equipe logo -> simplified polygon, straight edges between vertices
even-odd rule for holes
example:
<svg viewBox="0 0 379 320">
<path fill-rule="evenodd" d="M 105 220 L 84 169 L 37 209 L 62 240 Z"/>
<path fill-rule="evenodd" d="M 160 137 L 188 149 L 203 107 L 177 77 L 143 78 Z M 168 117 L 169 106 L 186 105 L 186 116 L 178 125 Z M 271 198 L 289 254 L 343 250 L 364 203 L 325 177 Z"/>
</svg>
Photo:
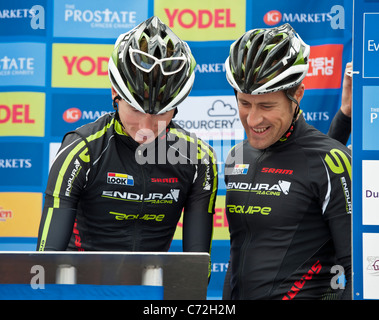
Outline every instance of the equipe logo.
<svg viewBox="0 0 379 320">
<path fill-rule="evenodd" d="M 45 94 L 36 92 L 7 92 L 3 93 L 0 93 L 0 99 L 3 103 L 0 102 L 0 136 L 37 136 L 41 137 L 44 136 L 45 116 Z"/>
<path fill-rule="evenodd" d="M 194 0 L 190 2 L 179 2 L 176 0 L 156 0 L 154 14 L 158 16 L 184 40 L 197 41 L 222 40 L 232 40 L 238 38 L 245 30 L 245 16 L 246 4 L 244 0 L 237 0 L 232 2 L 225 0 L 204 4 L 204 0 Z"/>
<path fill-rule="evenodd" d="M 129 214 L 113 212 L 109 212 L 110 214 L 115 215 L 115 219 L 118 220 L 136 220 L 155 221 L 160 222 L 164 220 L 165 216 L 165 214 Z"/>
<path fill-rule="evenodd" d="M 246 206 L 246 208 L 242 205 L 227 205 L 227 210 L 228 208 L 229 213 L 235 213 L 248 214 L 252 214 L 259 213 L 263 215 L 268 215 L 270 214 L 272 209 L 271 207 L 251 206 Z"/>
<path fill-rule="evenodd" d="M 109 58 L 113 49 L 113 45 L 79 44 L 63 44 L 55 43 L 53 46 L 52 82 L 52 87 L 72 87 L 95 88 L 109 88 L 110 84 L 107 70 Z"/>
</svg>

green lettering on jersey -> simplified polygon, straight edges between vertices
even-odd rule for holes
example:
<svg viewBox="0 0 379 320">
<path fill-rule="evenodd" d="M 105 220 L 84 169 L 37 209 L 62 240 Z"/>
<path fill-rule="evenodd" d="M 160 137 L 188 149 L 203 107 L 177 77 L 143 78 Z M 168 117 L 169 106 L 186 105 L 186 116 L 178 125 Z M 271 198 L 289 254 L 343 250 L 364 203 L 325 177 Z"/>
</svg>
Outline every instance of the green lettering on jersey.
<svg viewBox="0 0 379 320">
<path fill-rule="evenodd" d="M 325 160 L 331 171 L 337 174 L 341 174 L 345 172 L 345 168 L 346 169 L 349 175 L 349 176 L 351 180 L 351 164 L 346 154 L 340 150 L 338 149 L 332 149 L 330 152 L 331 158 L 328 153 L 325 157 Z M 342 158 L 343 164 L 341 161 Z"/>
</svg>

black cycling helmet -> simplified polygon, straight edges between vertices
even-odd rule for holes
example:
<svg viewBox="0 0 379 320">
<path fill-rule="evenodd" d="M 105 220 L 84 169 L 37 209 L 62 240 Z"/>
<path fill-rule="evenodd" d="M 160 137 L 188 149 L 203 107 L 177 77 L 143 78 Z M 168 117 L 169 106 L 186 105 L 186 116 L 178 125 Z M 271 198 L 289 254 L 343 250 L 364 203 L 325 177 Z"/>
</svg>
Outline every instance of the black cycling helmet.
<svg viewBox="0 0 379 320">
<path fill-rule="evenodd" d="M 226 77 L 231 86 L 238 92 L 252 94 L 263 94 L 283 90 L 299 85 L 306 75 L 309 67 L 308 61 L 310 50 L 309 46 L 303 42 L 301 38 L 289 24 L 285 24 L 274 28 L 260 29 L 255 29 L 248 31 L 231 45 L 230 54 L 226 61 Z"/>
<path fill-rule="evenodd" d="M 144 113 L 155 114 L 161 114 L 175 108 L 191 91 L 194 81 L 195 74 L 194 70 L 196 63 L 188 45 L 176 36 L 171 29 L 158 18 L 154 16 L 145 21 L 127 33 L 120 35 L 116 42 L 114 50 L 109 60 L 108 72 L 111 83 L 119 96 L 135 108 Z"/>
</svg>

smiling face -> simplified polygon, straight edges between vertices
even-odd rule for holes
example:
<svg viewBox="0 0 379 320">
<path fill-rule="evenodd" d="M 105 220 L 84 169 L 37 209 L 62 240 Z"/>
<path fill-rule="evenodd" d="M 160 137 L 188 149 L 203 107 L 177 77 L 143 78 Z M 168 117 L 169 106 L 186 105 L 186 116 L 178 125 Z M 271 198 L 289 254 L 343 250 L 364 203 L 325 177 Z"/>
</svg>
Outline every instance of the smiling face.
<svg viewBox="0 0 379 320">
<path fill-rule="evenodd" d="M 249 142 L 252 147 L 260 150 L 265 149 L 279 140 L 290 127 L 296 106 L 294 102 L 290 101 L 283 91 L 276 92 L 259 95 L 253 95 L 241 93 L 237 93 L 237 99 L 240 118 L 245 130 Z M 302 84 L 296 92 L 294 97 L 299 103 L 304 93 L 304 87 Z"/>
</svg>

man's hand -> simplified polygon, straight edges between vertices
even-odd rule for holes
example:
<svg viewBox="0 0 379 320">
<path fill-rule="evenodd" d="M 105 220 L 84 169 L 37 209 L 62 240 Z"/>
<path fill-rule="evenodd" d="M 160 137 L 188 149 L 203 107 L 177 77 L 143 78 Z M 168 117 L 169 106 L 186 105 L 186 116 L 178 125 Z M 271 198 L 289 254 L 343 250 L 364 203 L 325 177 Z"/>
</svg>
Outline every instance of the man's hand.
<svg viewBox="0 0 379 320">
<path fill-rule="evenodd" d="M 351 117 L 352 105 L 352 62 L 350 62 L 346 64 L 346 66 L 344 75 L 343 84 L 341 102 L 341 110 L 346 116 Z"/>
</svg>

